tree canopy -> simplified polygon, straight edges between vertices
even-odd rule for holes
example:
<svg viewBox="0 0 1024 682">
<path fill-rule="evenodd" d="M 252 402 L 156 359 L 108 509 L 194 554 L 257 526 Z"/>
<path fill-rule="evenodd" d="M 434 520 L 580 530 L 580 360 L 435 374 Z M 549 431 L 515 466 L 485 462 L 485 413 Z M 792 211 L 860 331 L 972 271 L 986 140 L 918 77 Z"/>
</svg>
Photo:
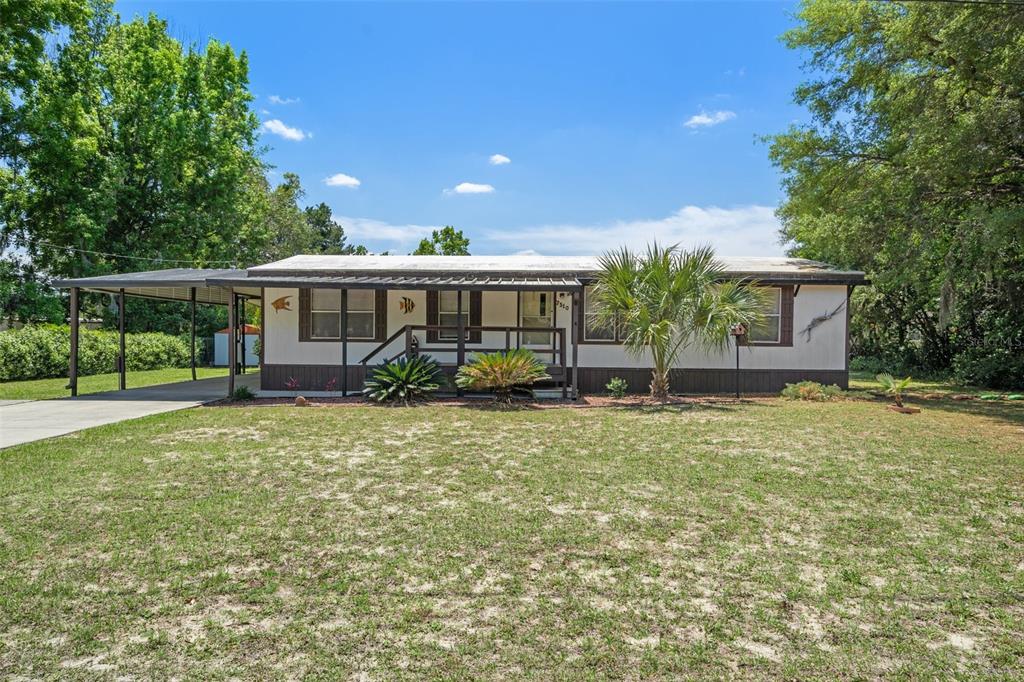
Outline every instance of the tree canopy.
<svg viewBox="0 0 1024 682">
<path fill-rule="evenodd" d="M 440 255 L 459 256 L 470 255 L 469 250 L 470 240 L 464 236 L 462 230 L 457 230 L 452 226 L 446 226 L 439 230 L 433 230 L 430 239 L 424 238 L 412 255 Z"/>
<path fill-rule="evenodd" d="M 811 120 L 770 138 L 772 160 L 782 169 L 787 196 L 778 213 L 794 254 L 867 270 L 875 288 L 857 294 L 853 350 L 891 362 L 936 368 L 955 367 L 965 380 L 1024 382 L 1024 127 L 1024 6 L 1009 4 L 888 3 L 863 0 L 805 0 L 798 14 L 799 25 L 784 35 L 785 45 L 804 52 L 810 78 L 796 89 L 795 100 L 809 109 Z"/>
<path fill-rule="evenodd" d="M 184 45 L 169 35 L 167 23 L 154 15 L 122 23 L 108 0 L 42 0 L 33 3 L 5 2 L 0 27 L 0 249 L 18 256 L 0 271 L 0 290 L 45 286 L 47 278 L 175 267 L 241 267 L 298 253 L 357 253 L 366 250 L 349 244 L 327 205 L 302 207 L 303 193 L 298 176 L 287 172 L 278 186 L 270 185 L 249 88 L 247 55 L 213 39 L 203 46 Z M 34 296 L 3 297 L 4 315 L 24 319 L 53 319 L 52 299 Z"/>
</svg>

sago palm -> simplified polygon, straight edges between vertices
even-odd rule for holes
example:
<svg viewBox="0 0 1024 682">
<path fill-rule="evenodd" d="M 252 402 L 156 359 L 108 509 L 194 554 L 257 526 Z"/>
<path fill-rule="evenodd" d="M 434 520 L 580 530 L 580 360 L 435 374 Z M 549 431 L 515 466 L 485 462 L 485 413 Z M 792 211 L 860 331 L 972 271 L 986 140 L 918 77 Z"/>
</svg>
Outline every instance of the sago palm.
<svg viewBox="0 0 1024 682">
<path fill-rule="evenodd" d="M 597 324 L 607 328 L 618 327 L 626 350 L 637 357 L 649 352 L 653 367 L 650 395 L 659 400 L 667 399 L 669 388 L 669 372 L 687 348 L 698 347 L 706 351 L 721 350 L 727 345 L 732 327 L 739 323 L 749 327 L 760 320 L 764 296 L 753 283 L 728 280 L 723 267 L 709 246 L 684 251 L 675 246 L 663 247 L 654 243 L 642 255 L 624 247 L 600 258 L 600 269 L 592 297 L 598 308 Z"/>
<path fill-rule="evenodd" d="M 533 384 L 550 378 L 543 363 L 529 350 L 520 348 L 490 353 L 482 353 L 477 355 L 468 363 L 457 370 L 456 383 L 459 387 L 474 390 L 494 390 L 496 401 L 511 404 L 513 392 L 519 390 L 529 393 Z"/>
</svg>

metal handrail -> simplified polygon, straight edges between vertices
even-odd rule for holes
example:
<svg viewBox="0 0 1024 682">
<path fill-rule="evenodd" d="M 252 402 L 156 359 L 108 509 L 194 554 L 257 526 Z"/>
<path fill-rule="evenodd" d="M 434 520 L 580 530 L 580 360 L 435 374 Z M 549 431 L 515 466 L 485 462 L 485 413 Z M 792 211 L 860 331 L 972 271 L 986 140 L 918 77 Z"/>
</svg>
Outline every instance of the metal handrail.
<svg viewBox="0 0 1024 682">
<path fill-rule="evenodd" d="M 545 328 L 516 326 L 472 325 L 463 325 L 463 330 L 466 334 L 473 332 L 506 332 L 506 348 L 511 348 L 508 334 L 525 332 L 534 333 L 541 333 L 545 332 L 557 336 L 561 343 L 550 348 L 535 349 L 535 353 L 542 354 L 551 353 L 553 357 L 557 352 L 561 357 L 565 355 L 564 329 L 560 327 Z M 459 327 L 455 325 L 415 325 L 409 324 L 400 328 L 384 341 L 376 347 L 361 360 L 360 364 L 365 365 L 371 359 L 404 334 L 414 331 L 451 331 L 458 332 Z M 432 350 L 444 352 L 449 349 L 431 348 L 423 348 L 420 350 Z M 480 348 L 470 348 L 475 352 L 481 352 Z M 394 356 L 396 358 L 405 353 Z"/>
</svg>

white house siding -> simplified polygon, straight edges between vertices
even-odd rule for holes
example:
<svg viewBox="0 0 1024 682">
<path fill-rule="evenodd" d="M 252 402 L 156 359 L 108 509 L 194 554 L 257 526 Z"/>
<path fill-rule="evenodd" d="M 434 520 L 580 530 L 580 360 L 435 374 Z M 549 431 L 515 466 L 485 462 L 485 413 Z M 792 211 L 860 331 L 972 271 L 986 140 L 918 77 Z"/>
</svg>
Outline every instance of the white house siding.
<svg viewBox="0 0 1024 682">
<path fill-rule="evenodd" d="M 814 317 L 829 314 L 846 301 L 847 289 L 845 285 L 800 285 L 794 301 L 793 346 L 754 346 L 741 348 L 740 363 L 743 370 L 795 370 L 819 373 L 830 380 L 846 369 L 846 312 L 842 309 L 831 319 L 817 326 L 808 338 L 802 332 Z M 268 365 L 324 366 L 341 364 L 340 342 L 299 342 L 299 293 L 297 289 L 275 289 L 265 290 L 264 363 Z M 650 366 L 649 358 L 632 356 L 619 344 L 582 343 L 577 347 L 580 368 L 616 368 L 640 370 Z M 426 291 L 388 291 L 387 302 L 387 331 L 388 337 L 406 324 L 426 325 Z M 482 326 L 518 326 L 518 292 L 486 292 L 482 294 Z M 706 354 L 693 348 L 685 352 L 679 366 L 686 369 L 729 370 L 735 366 L 735 348 L 731 343 L 724 351 Z M 556 293 L 555 325 L 564 329 L 567 342 L 567 363 L 571 366 L 572 334 L 571 297 L 570 293 Z M 378 342 L 349 342 L 348 363 L 354 365 L 377 346 Z M 371 361 L 371 365 L 398 353 L 404 348 L 404 337 L 400 337 Z M 504 345 L 504 332 L 483 333 L 482 347 L 496 348 Z M 275 310 L 270 303 L 283 296 L 290 296 L 290 310 Z M 455 352 L 430 353 L 443 364 L 455 363 Z M 403 314 L 398 304 L 404 296 L 415 303 L 412 312 Z M 424 332 L 417 331 L 420 346 L 428 346 Z M 467 344 L 467 355 L 471 358 L 473 344 Z M 468 295 L 463 298 L 468 311 Z"/>
</svg>

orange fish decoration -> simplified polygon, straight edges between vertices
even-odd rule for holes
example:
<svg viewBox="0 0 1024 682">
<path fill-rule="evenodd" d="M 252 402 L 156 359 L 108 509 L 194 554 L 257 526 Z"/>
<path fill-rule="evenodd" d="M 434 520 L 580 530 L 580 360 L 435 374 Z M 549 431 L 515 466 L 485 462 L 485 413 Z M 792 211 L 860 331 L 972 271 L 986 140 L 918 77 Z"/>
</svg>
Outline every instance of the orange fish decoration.
<svg viewBox="0 0 1024 682">
<path fill-rule="evenodd" d="M 271 305 L 275 311 L 279 311 L 284 310 L 291 311 L 290 302 L 291 296 L 283 296 L 271 302 Z"/>
<path fill-rule="evenodd" d="M 412 299 L 403 296 L 399 302 L 399 307 L 402 313 L 407 314 L 411 313 L 415 307 L 415 303 Z"/>
</svg>

